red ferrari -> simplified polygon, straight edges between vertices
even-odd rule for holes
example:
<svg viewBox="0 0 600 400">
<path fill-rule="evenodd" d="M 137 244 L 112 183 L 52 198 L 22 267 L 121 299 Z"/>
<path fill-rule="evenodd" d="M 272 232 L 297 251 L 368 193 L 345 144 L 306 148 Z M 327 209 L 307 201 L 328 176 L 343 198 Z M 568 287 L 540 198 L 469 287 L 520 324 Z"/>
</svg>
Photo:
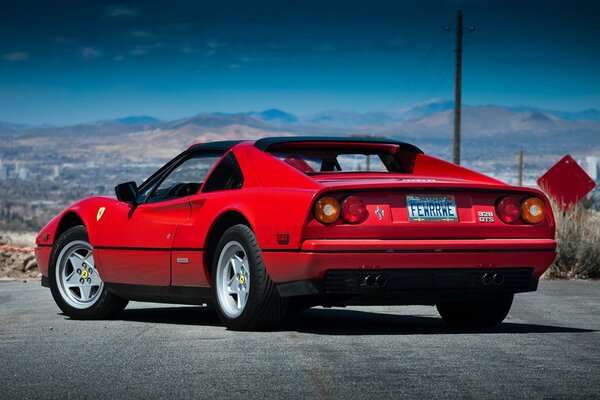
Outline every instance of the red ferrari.
<svg viewBox="0 0 600 400">
<path fill-rule="evenodd" d="M 435 304 L 442 318 L 452 326 L 475 328 L 492 327 L 502 322 L 508 313 L 515 293 L 536 291 L 539 278 L 555 258 L 555 225 L 548 199 L 538 190 L 509 186 L 497 180 L 428 155 L 413 145 L 389 140 L 354 138 L 287 137 L 244 141 L 226 141 L 194 145 L 161 168 L 138 187 L 134 181 L 116 186 L 116 197 L 91 197 L 73 204 L 48 223 L 37 236 L 36 256 L 43 275 L 42 284 L 50 288 L 58 307 L 69 317 L 91 319 L 109 318 L 123 310 L 129 300 L 194 304 L 212 303 L 222 321 L 230 330 L 274 329 L 289 309 L 296 311 L 316 306 Z"/>
</svg>

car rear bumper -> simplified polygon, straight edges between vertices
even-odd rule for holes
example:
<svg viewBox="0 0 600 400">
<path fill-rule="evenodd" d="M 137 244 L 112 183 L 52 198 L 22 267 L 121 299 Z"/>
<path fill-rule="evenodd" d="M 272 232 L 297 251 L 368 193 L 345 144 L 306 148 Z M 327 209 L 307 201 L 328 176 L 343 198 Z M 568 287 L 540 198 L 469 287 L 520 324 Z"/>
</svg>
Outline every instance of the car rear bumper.
<svg viewBox="0 0 600 400">
<path fill-rule="evenodd" d="M 551 239 L 471 239 L 467 240 L 308 240 L 304 242 L 300 251 L 263 251 L 262 256 L 271 279 L 278 285 L 281 295 L 292 296 L 306 294 L 333 293 L 328 279 L 340 273 L 354 285 L 368 275 L 386 274 L 388 284 L 383 288 L 358 287 L 370 293 L 386 293 L 410 290 L 443 290 L 439 283 L 449 279 L 460 279 L 462 289 L 468 289 L 486 273 L 524 271 L 529 280 L 527 284 L 513 287 L 509 285 L 492 289 L 515 292 L 536 290 L 538 279 L 551 264 L 555 257 L 556 242 Z M 429 286 L 420 285 L 415 282 L 429 282 Z M 491 290 L 475 285 L 474 289 Z M 456 286 L 448 289 L 456 290 Z"/>
<path fill-rule="evenodd" d="M 311 279 L 277 284 L 278 291 L 282 297 L 309 296 L 317 295 L 328 300 L 319 303 L 365 304 L 434 304 L 441 301 L 450 301 L 488 298 L 495 295 L 534 291 L 537 289 L 539 278 L 534 276 L 532 268 L 463 269 L 387 269 L 375 271 L 345 270 L 329 270 L 322 279 Z"/>
</svg>

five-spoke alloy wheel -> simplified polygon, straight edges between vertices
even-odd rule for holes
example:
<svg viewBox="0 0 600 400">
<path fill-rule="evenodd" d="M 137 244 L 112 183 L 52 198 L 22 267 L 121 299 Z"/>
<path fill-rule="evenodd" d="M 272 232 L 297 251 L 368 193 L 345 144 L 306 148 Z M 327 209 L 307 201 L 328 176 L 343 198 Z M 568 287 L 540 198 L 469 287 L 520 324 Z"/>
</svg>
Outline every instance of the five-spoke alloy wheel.
<svg viewBox="0 0 600 400">
<path fill-rule="evenodd" d="M 73 241 L 63 248 L 58 257 L 55 272 L 59 290 L 63 298 L 70 306 L 80 309 L 88 308 L 97 301 L 104 285 L 95 266 L 90 244 L 84 241 Z"/>
<path fill-rule="evenodd" d="M 218 302 L 222 306 L 224 314 L 231 318 L 236 318 L 243 312 L 248 300 L 250 284 L 250 269 L 247 255 L 244 249 L 240 243 L 236 241 L 229 241 L 221 251 L 217 265 L 216 277 L 215 284 L 220 286 L 217 291 L 219 297 Z"/>
<path fill-rule="evenodd" d="M 77 226 L 67 230 L 56 240 L 50 257 L 49 280 L 52 294 L 57 304 L 64 313 L 72 318 L 85 319 L 97 319 L 108 318 L 123 310 L 128 301 L 115 296 L 108 292 L 105 285 L 95 264 L 92 247 L 89 242 L 87 231 L 84 226 Z"/>
<path fill-rule="evenodd" d="M 280 297 L 275 285 L 269 276 L 264 266 L 256 238 L 252 230 L 245 225 L 240 224 L 229 228 L 222 236 L 216 248 L 213 258 L 212 278 L 213 295 L 217 313 L 222 322 L 230 329 L 237 330 L 268 330 L 276 328 L 284 317 L 287 307 L 287 300 Z"/>
</svg>

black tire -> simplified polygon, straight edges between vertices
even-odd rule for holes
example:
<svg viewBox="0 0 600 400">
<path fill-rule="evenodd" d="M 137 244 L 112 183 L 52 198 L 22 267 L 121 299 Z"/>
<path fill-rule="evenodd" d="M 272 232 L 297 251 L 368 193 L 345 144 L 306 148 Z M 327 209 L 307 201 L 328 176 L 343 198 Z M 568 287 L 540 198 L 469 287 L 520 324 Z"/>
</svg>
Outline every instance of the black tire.
<svg viewBox="0 0 600 400">
<path fill-rule="evenodd" d="M 511 307 L 514 295 L 512 294 L 506 294 L 504 295 L 497 295 L 488 300 L 474 301 L 444 302 L 436 305 L 440 315 L 447 324 L 453 327 L 460 328 L 481 329 L 492 328 L 500 324 L 506 318 Z"/>
<path fill-rule="evenodd" d="M 280 297 L 274 283 L 268 275 L 261 256 L 261 252 L 253 232 L 247 226 L 240 224 L 228 229 L 222 236 L 213 255 L 212 270 L 212 285 L 214 305 L 219 318 L 226 327 L 232 330 L 272 330 L 278 327 L 284 318 L 287 308 L 287 300 Z M 236 246 L 241 245 L 245 254 L 245 264 L 249 268 L 248 289 L 247 300 L 239 315 L 228 315 L 227 308 L 227 301 L 220 297 L 219 292 L 227 299 L 230 293 L 223 293 L 225 289 L 219 283 L 218 273 L 225 274 L 223 264 L 219 271 L 218 265 L 221 258 L 225 264 L 228 249 L 232 245 Z"/>
<path fill-rule="evenodd" d="M 94 302 L 87 306 L 84 303 L 76 307 L 68 303 L 73 303 L 66 294 L 61 291 L 59 279 L 57 272 L 59 268 L 61 254 L 64 254 L 63 250 L 75 243 L 87 243 L 89 246 L 89 240 L 87 232 L 84 226 L 76 226 L 65 231 L 56 241 L 51 252 L 49 268 L 49 282 L 52 295 L 56 303 L 63 312 L 68 316 L 75 319 L 107 319 L 112 317 L 119 313 L 126 307 L 128 300 L 120 298 L 108 292 L 106 285 L 102 285 L 102 289 L 97 291 L 93 296 Z"/>
</svg>

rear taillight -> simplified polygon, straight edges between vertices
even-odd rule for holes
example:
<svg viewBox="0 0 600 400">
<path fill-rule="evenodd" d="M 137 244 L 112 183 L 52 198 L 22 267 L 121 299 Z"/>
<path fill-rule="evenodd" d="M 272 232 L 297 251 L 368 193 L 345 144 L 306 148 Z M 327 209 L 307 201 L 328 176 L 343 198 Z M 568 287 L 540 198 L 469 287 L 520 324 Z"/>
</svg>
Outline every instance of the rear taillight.
<svg viewBox="0 0 600 400">
<path fill-rule="evenodd" d="M 521 205 L 518 199 L 509 195 L 508 197 L 505 197 L 497 203 L 496 210 L 497 214 L 502 221 L 509 224 L 514 222 L 518 220 L 521 216 Z"/>
<path fill-rule="evenodd" d="M 334 197 L 326 196 L 319 199 L 315 204 L 313 211 L 314 217 L 320 222 L 326 224 L 330 224 L 336 221 L 340 214 L 340 206 L 338 202 Z"/>
<path fill-rule="evenodd" d="M 367 216 L 367 211 L 366 206 L 364 202 L 360 197 L 356 196 L 348 196 L 342 201 L 341 206 L 341 216 L 344 221 L 348 223 L 354 224 L 359 223 L 365 220 Z"/>
<path fill-rule="evenodd" d="M 543 202 L 538 198 L 533 197 L 527 199 L 522 203 L 521 207 L 522 213 L 522 217 L 525 222 L 532 224 L 536 224 L 540 222 L 544 219 L 545 213 L 545 207 Z"/>
</svg>

